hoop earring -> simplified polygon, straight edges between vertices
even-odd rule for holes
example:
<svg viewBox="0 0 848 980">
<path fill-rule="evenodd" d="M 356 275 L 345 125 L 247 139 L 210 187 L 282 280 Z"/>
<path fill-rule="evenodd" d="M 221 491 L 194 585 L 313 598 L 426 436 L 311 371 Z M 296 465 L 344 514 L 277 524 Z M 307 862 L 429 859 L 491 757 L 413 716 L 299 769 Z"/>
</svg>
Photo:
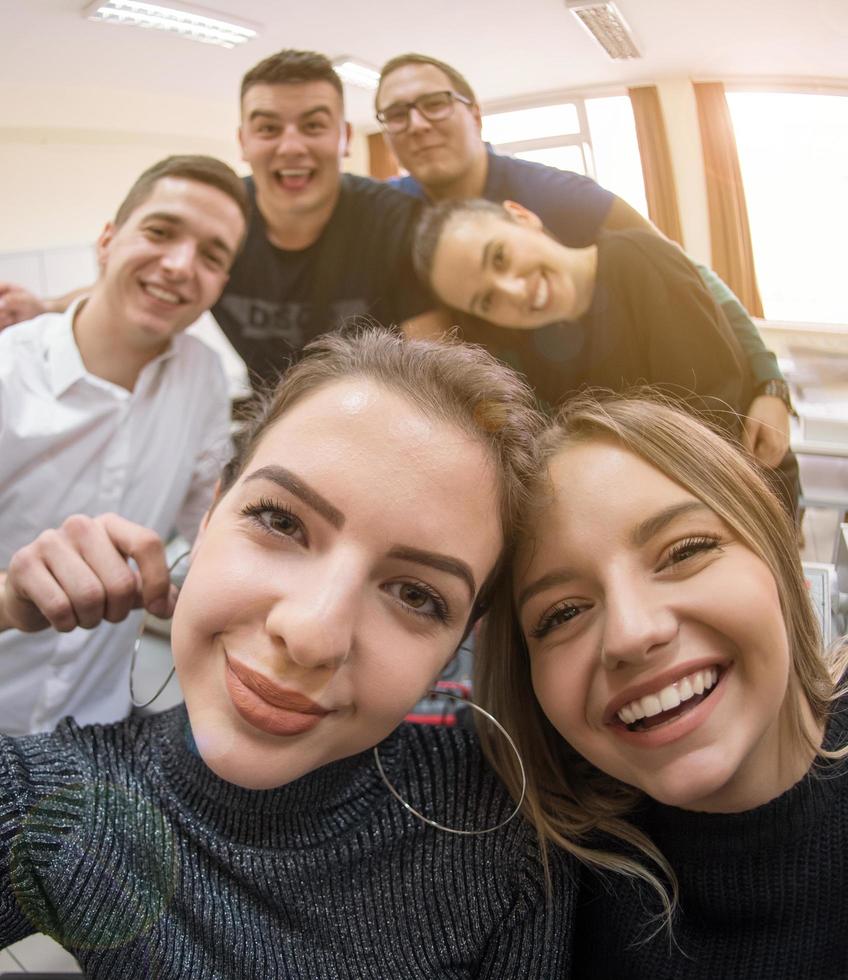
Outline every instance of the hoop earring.
<svg viewBox="0 0 848 980">
<path fill-rule="evenodd" d="M 389 780 L 382 766 L 377 745 L 372 749 L 378 771 L 383 781 L 396 800 L 413 815 L 425 823 L 439 830 L 457 835 L 472 836 L 492 833 L 509 823 L 520 812 L 526 793 L 526 773 L 522 758 L 513 739 L 497 719 L 484 709 L 467 698 L 444 691 L 433 689 L 427 693 L 431 696 L 445 696 L 456 702 L 464 704 L 481 714 L 497 728 L 507 741 L 517 759 L 521 774 L 521 790 L 518 802 L 511 813 L 496 825 L 479 830 L 466 830 L 447 827 L 425 816 L 403 799 Z"/>
<path fill-rule="evenodd" d="M 173 665 L 164 681 L 152 697 L 145 701 L 139 701 L 136 696 L 134 688 L 134 673 L 139 649 L 145 630 L 143 618 L 134 642 L 131 658 L 131 664 L 129 676 L 129 691 L 132 704 L 137 708 L 144 708 L 153 703 L 162 693 L 174 675 L 175 669 Z M 168 567 L 169 576 L 172 583 L 181 588 L 187 574 L 188 568 L 179 575 L 174 575 L 174 571 L 181 562 L 192 553 L 187 549 L 179 555 Z"/>
</svg>

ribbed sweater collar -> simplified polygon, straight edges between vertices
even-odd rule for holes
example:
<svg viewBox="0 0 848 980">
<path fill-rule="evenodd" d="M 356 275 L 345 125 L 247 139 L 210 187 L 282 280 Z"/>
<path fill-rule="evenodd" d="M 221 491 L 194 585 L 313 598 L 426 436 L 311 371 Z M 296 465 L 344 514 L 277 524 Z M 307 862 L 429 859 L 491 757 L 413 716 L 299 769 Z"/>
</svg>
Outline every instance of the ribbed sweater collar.
<svg viewBox="0 0 848 980">
<path fill-rule="evenodd" d="M 817 759 L 804 777 L 778 797 L 752 810 L 740 813 L 719 814 L 688 811 L 650 801 L 642 809 L 637 819 L 675 867 L 679 863 L 706 859 L 696 854 L 706 850 L 710 861 L 720 861 L 724 855 L 731 859 L 737 855 L 773 849 L 784 852 L 793 840 L 797 840 L 821 825 L 821 821 L 842 791 L 840 784 L 848 775 L 846 760 L 831 761 Z M 848 707 L 840 703 L 829 720 L 823 746 L 829 750 L 844 746 L 848 740 Z"/>
<path fill-rule="evenodd" d="M 184 705 L 162 717 L 162 724 L 154 728 L 150 747 L 152 765 L 159 769 L 164 791 L 189 820 L 210 836 L 250 847 L 281 849 L 318 847 L 330 840 L 355 831 L 377 810 L 389 806 L 393 800 L 377 771 L 371 750 L 324 766 L 286 785 L 268 790 L 250 790 L 232 784 L 215 775 L 204 763 L 197 750 Z M 399 729 L 380 744 L 380 758 L 389 779 L 397 786 L 402 784 L 406 740 Z"/>
</svg>

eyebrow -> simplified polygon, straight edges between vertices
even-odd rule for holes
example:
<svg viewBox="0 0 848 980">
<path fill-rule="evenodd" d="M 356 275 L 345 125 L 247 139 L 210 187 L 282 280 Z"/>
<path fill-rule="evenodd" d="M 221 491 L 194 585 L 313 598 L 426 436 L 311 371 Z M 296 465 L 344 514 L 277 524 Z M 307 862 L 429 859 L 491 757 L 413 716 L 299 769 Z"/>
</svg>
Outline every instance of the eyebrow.
<svg viewBox="0 0 848 980">
<path fill-rule="evenodd" d="M 260 480 L 267 480 L 290 492 L 322 517 L 336 529 L 341 529 L 345 522 L 345 517 L 342 512 L 311 487 L 289 470 L 283 467 L 275 465 L 267 465 L 255 471 L 245 478 L 245 482 Z"/>
<path fill-rule="evenodd" d="M 494 244 L 494 239 L 491 239 L 485 244 L 482 255 L 481 264 L 481 270 L 485 271 L 487 265 L 490 260 L 490 252 Z M 469 304 L 469 310 L 473 312 L 481 301 L 480 297 L 480 293 L 478 290 L 472 297 Z"/>
<path fill-rule="evenodd" d="M 696 500 L 690 500 L 666 508 L 642 522 L 633 529 L 630 535 L 630 540 L 633 545 L 639 547 L 645 544 L 654 536 L 678 518 L 693 512 L 702 511 L 713 513 L 710 508 L 700 501 Z"/>
<path fill-rule="evenodd" d="M 157 221 L 161 221 L 173 226 L 184 226 L 185 222 L 182 218 L 167 212 L 152 212 L 144 216 L 143 223 L 152 220 Z M 208 240 L 208 244 L 223 252 L 229 257 L 234 256 L 234 251 L 227 243 L 217 236 L 214 236 Z"/>
<path fill-rule="evenodd" d="M 712 514 L 712 510 L 700 501 L 693 500 L 670 506 L 643 521 L 632 530 L 629 536 L 630 542 L 637 547 L 643 546 L 653 537 L 677 519 L 691 513 L 702 511 Z M 532 597 L 552 586 L 563 584 L 576 577 L 576 573 L 567 567 L 562 567 L 551 571 L 529 584 L 519 593 L 516 603 L 519 610 Z"/>
<path fill-rule="evenodd" d="M 477 589 L 473 574 L 469 566 L 461 560 L 453 557 L 412 547 L 399 545 L 392 548 L 389 553 L 389 557 L 407 560 L 449 573 L 461 579 L 467 586 L 470 598 L 474 599 Z"/>
<path fill-rule="evenodd" d="M 562 584 L 574 578 L 575 574 L 571 569 L 565 567 L 553 570 L 527 585 L 519 594 L 516 603 L 519 611 L 523 608 L 524 604 L 537 594 L 554 585 Z"/>
</svg>

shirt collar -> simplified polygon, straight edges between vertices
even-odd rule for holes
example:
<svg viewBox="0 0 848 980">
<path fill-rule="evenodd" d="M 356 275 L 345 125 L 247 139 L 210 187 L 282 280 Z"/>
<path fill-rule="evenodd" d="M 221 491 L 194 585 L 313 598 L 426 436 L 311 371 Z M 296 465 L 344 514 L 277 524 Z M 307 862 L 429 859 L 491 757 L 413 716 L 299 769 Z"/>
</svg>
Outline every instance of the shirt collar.
<svg viewBox="0 0 848 980">
<path fill-rule="evenodd" d="M 64 313 L 60 315 L 45 334 L 45 357 L 47 361 L 51 391 L 55 397 L 60 397 L 77 381 L 85 379 L 104 386 L 113 387 L 111 383 L 89 373 L 86 369 L 74 336 L 73 329 L 74 318 L 87 297 L 83 296 L 75 300 Z M 145 365 L 139 375 L 139 382 L 155 370 L 156 366 L 174 357 L 186 342 L 182 332 L 173 338 L 166 349 Z"/>
</svg>

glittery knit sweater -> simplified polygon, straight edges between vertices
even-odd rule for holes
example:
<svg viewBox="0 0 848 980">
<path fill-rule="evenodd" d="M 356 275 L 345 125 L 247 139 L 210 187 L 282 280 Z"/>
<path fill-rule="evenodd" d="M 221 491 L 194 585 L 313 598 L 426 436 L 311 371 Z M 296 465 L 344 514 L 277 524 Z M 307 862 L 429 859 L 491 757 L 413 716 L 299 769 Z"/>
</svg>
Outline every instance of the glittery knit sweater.
<svg viewBox="0 0 848 980">
<path fill-rule="evenodd" d="M 500 831 L 478 837 L 447 834 L 421 823 L 392 797 L 378 775 L 370 752 L 331 764 L 285 786 L 265 792 L 241 789 L 217 778 L 196 754 L 183 706 L 156 717 L 83 728 L 67 720 L 52 734 L 0 739 L 0 948 L 37 930 L 50 934 L 78 958 L 86 975 L 97 980 L 279 978 L 298 980 L 435 980 L 472 977 L 553 980 L 567 976 L 573 895 L 570 877 L 554 860 L 550 902 L 530 829 L 518 817 Z M 381 758 L 389 780 L 412 805 L 449 826 L 471 829 L 495 825 L 513 805 L 482 758 L 472 733 L 404 725 L 380 746 Z"/>
<path fill-rule="evenodd" d="M 848 975 L 848 764 L 841 762 L 826 768 L 812 769 L 801 781 L 773 801 L 751 811 L 737 814 L 706 814 L 650 803 L 636 820 L 664 853 L 679 878 L 681 907 L 674 926 L 676 946 L 669 943 L 667 930 L 646 942 L 651 931 L 648 917 L 659 905 L 644 886 L 630 884 L 620 875 L 599 876 L 586 872 L 575 928 L 575 977 L 590 980 L 835 980 Z M 828 724 L 825 747 L 838 748 L 848 743 L 848 711 L 844 707 Z"/>
</svg>

